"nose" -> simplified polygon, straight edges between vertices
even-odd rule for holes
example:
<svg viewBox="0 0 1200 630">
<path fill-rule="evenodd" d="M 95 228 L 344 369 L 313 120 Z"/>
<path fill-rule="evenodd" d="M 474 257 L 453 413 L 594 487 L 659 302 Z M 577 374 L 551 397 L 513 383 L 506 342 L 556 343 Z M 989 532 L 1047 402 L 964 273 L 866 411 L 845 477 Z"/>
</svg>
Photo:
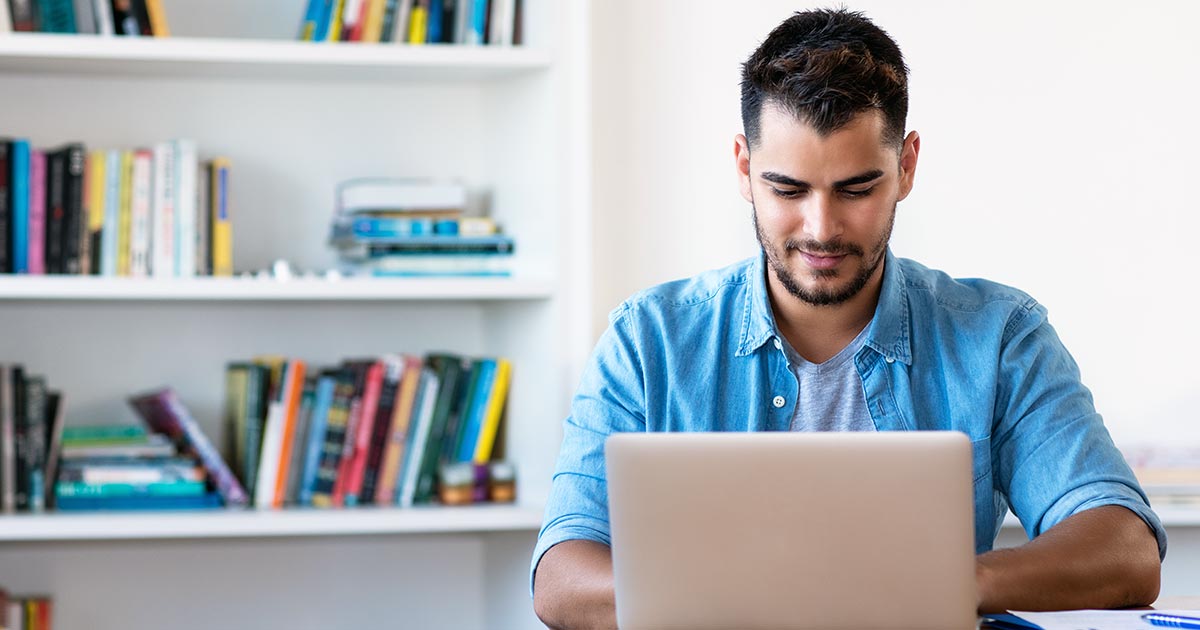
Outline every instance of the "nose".
<svg viewBox="0 0 1200 630">
<path fill-rule="evenodd" d="M 804 229 L 806 235 L 817 242 L 826 243 L 837 238 L 842 232 L 842 222 L 834 202 L 828 194 L 822 193 L 816 193 L 809 196 L 803 209 Z"/>
</svg>

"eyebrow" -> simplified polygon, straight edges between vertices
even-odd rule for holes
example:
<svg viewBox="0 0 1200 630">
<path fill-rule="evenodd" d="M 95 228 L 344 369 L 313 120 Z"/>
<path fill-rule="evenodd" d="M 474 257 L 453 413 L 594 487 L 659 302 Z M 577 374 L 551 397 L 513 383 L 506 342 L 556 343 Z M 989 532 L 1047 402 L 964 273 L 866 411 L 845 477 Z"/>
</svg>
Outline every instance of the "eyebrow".
<svg viewBox="0 0 1200 630">
<path fill-rule="evenodd" d="M 833 183 L 833 188 L 841 188 L 866 183 L 878 179 L 884 175 L 884 171 L 878 169 L 874 169 Z M 774 183 L 801 188 L 812 188 L 811 184 L 782 174 L 770 171 L 765 171 L 760 174 L 761 178 Z"/>
</svg>

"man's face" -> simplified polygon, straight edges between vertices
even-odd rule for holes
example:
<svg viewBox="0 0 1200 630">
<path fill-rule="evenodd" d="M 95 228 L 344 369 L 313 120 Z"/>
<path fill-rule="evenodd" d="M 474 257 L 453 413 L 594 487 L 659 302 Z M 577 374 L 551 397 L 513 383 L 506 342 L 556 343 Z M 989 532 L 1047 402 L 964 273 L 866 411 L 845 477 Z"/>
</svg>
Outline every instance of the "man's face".
<svg viewBox="0 0 1200 630">
<path fill-rule="evenodd" d="M 899 156 L 896 147 L 883 145 L 884 120 L 878 112 L 861 113 L 846 126 L 824 137 L 777 106 L 768 103 L 762 109 L 759 145 L 749 151 L 740 135 L 736 149 L 742 194 L 753 205 L 755 229 L 769 265 L 779 284 L 795 297 L 811 305 L 834 305 L 847 301 L 880 276 L 898 201 L 906 197 L 911 188 L 919 141 L 915 133 L 909 135 Z"/>
</svg>

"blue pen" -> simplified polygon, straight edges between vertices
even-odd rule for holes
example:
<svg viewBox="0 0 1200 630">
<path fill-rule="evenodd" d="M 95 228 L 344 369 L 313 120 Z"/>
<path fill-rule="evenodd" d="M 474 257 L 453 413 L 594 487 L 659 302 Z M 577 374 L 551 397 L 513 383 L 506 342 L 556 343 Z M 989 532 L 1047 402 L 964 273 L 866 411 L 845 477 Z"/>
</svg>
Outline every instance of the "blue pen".
<svg viewBox="0 0 1200 630">
<path fill-rule="evenodd" d="M 1200 630 L 1200 618 L 1165 614 L 1159 613 L 1149 613 L 1141 616 L 1144 621 L 1156 626 L 1192 629 L 1196 629 Z"/>
</svg>

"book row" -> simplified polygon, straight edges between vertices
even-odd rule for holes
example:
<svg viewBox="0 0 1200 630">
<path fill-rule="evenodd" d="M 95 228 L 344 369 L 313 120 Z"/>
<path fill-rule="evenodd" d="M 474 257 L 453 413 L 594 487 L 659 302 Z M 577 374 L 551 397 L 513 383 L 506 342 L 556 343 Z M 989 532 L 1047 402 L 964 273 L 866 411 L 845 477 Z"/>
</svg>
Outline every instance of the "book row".
<svg viewBox="0 0 1200 630">
<path fill-rule="evenodd" d="M 193 140 L 166 140 L 152 147 L 127 150 L 87 150 L 81 142 L 46 151 L 34 149 L 26 139 L 0 139 L 0 273 L 35 274 L 71 274 L 165 278 L 203 275 L 232 276 L 232 229 L 229 212 L 230 160 L 221 157 L 201 162 Z"/>
<path fill-rule="evenodd" d="M 336 507 L 370 504 L 406 506 L 434 502 L 445 489 L 460 490 L 467 484 L 478 499 L 512 500 L 512 492 L 482 493 L 481 488 L 509 486 L 514 482 L 511 465 L 496 463 L 503 451 L 497 446 L 511 378 L 511 364 L 507 359 L 472 358 L 442 353 L 420 357 L 412 355 L 388 355 L 379 359 L 345 361 L 338 366 L 315 370 L 299 359 L 270 358 L 229 364 L 226 373 L 226 434 L 235 476 L 248 490 L 255 506 L 279 508 L 286 505 Z"/>
<path fill-rule="evenodd" d="M 162 0 L 0 0 L 0 33 L 7 31 L 164 37 L 170 35 Z"/>
<path fill-rule="evenodd" d="M 65 405 L 63 394 L 50 388 L 44 376 L 28 373 L 21 364 L 0 364 L 0 511 L 7 513 L 18 511 L 43 511 L 53 495 L 49 481 L 55 477 L 57 438 L 63 424 Z"/>
<path fill-rule="evenodd" d="M 299 36 L 302 41 L 336 41 L 415 44 L 518 45 L 522 43 L 523 0 L 308 0 Z"/>
<path fill-rule="evenodd" d="M 0 629 L 9 630 L 52 630 L 53 608 L 52 600 L 48 597 L 42 596 L 12 596 L 4 589 L 0 587 Z"/>
</svg>

